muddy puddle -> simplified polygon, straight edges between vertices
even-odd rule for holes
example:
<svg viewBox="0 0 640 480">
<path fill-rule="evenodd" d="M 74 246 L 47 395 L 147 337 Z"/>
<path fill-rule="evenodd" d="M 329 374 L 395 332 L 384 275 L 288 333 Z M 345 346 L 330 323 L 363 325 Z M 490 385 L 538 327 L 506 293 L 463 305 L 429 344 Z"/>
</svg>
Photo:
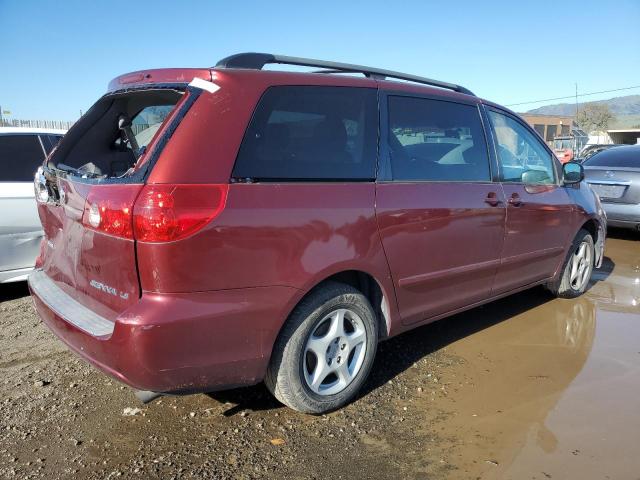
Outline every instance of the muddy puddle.
<svg viewBox="0 0 640 480">
<path fill-rule="evenodd" d="M 446 372 L 448 383 L 458 387 L 450 395 L 425 404 L 425 408 L 439 408 L 448 414 L 439 432 L 450 445 L 448 462 L 454 467 L 451 478 L 514 479 L 640 479 L 640 242 L 625 233 L 618 233 L 607 242 L 606 259 L 602 269 L 594 273 L 593 282 L 587 294 L 576 300 L 551 299 L 542 291 L 533 290 L 460 315 L 454 322 L 478 322 L 483 328 L 450 344 L 446 351 L 462 360 Z M 499 315 L 508 316 L 507 320 L 494 323 Z"/>
</svg>

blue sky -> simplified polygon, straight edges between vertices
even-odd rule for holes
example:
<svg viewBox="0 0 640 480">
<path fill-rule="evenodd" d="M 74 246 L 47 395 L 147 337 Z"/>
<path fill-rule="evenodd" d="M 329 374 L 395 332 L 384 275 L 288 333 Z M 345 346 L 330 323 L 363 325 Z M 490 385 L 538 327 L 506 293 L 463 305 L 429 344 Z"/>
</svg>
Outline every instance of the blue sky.
<svg viewBox="0 0 640 480">
<path fill-rule="evenodd" d="M 17 118 L 74 120 L 103 94 L 110 78 L 129 71 L 147 68 L 213 66 L 219 58 L 241 51 L 261 51 L 356 63 L 409 72 L 465 85 L 477 94 L 502 104 L 572 95 L 577 81 L 581 93 L 640 85 L 640 0 L 603 1 L 448 1 L 382 1 L 266 2 L 126 1 L 0 0 L 0 104 Z M 624 92 L 587 97 L 588 101 L 640 92 L 640 88 Z M 520 111 L 544 105 L 540 103 L 513 108 Z"/>
</svg>

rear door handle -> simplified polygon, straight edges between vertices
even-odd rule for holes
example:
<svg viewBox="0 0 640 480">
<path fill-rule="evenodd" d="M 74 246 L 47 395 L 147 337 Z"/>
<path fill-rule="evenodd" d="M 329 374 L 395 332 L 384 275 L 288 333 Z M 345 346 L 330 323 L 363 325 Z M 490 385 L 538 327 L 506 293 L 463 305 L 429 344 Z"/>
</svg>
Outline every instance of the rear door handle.
<svg viewBox="0 0 640 480">
<path fill-rule="evenodd" d="M 513 193 L 507 202 L 511 205 L 515 207 L 517 207 L 521 206 L 523 202 L 522 202 L 521 198 L 517 193 Z"/>
<path fill-rule="evenodd" d="M 495 207 L 502 203 L 495 192 L 490 192 L 485 199 L 484 202 L 490 205 Z"/>
</svg>

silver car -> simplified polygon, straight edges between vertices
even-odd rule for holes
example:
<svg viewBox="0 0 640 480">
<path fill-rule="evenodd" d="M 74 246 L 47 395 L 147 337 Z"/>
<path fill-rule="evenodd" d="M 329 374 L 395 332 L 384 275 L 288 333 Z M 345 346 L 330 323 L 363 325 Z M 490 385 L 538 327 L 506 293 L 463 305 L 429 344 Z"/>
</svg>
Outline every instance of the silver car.
<svg viewBox="0 0 640 480">
<path fill-rule="evenodd" d="M 0 283 L 25 280 L 35 263 L 43 233 L 38 214 L 34 194 L 33 180 L 36 170 L 43 162 L 46 156 L 53 149 L 65 132 L 60 130 L 32 128 L 0 127 Z"/>
<path fill-rule="evenodd" d="M 607 215 L 607 224 L 611 226 L 635 229 L 640 231 L 640 145 L 625 145 L 601 151 L 595 154 L 583 163 L 586 180 L 601 199 L 602 205 Z"/>
</svg>

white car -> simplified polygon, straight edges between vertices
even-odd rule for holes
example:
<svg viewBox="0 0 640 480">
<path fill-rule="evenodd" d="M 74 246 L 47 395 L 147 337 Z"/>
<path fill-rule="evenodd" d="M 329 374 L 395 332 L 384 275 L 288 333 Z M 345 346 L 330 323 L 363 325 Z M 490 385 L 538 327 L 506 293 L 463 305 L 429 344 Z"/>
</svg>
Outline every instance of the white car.
<svg viewBox="0 0 640 480">
<path fill-rule="evenodd" d="M 37 169 L 66 132 L 65 130 L 34 128 L 0 127 L 0 283 L 26 280 L 28 274 L 33 268 L 39 249 L 43 233 L 34 196 L 33 178 Z"/>
</svg>

